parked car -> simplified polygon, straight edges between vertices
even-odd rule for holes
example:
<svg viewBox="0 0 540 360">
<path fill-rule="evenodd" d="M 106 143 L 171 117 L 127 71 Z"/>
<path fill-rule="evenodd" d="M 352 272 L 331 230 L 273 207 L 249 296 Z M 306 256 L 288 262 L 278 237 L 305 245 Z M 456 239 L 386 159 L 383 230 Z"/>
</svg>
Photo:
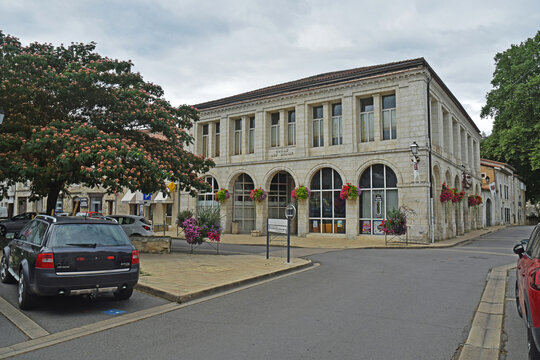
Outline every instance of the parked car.
<svg viewBox="0 0 540 360">
<path fill-rule="evenodd" d="M 523 240 L 514 247 L 514 251 L 519 257 L 517 262 L 515 292 L 516 296 L 516 302 L 518 314 L 524 319 L 527 327 L 527 338 L 529 355 L 529 359 L 540 359 L 540 260 L 540 223 L 533 230 L 529 239 Z"/>
<path fill-rule="evenodd" d="M 18 301 L 20 309 L 27 309 L 34 305 L 39 296 L 72 295 L 88 294 L 92 296 L 111 291 L 117 299 L 124 300 L 130 298 L 139 276 L 139 254 L 118 223 L 102 219 L 78 217 L 56 217 L 39 215 L 26 225 L 19 234 L 4 247 L 0 270 L 0 279 L 3 283 L 18 282 Z"/>
<path fill-rule="evenodd" d="M 112 218 L 117 220 L 128 236 L 153 236 L 154 234 L 152 226 L 143 216 L 131 215 L 109 215 L 108 217 Z"/>
<path fill-rule="evenodd" d="M 77 212 L 75 216 L 90 217 L 101 217 L 104 215 L 100 212 L 90 211 L 86 211 L 82 212 Z"/>
<path fill-rule="evenodd" d="M 21 214 L 20 214 L 6 220 L 0 220 L 0 237 L 5 237 L 7 233 L 14 233 L 19 231 L 38 214 L 35 212 L 26 212 Z"/>
</svg>

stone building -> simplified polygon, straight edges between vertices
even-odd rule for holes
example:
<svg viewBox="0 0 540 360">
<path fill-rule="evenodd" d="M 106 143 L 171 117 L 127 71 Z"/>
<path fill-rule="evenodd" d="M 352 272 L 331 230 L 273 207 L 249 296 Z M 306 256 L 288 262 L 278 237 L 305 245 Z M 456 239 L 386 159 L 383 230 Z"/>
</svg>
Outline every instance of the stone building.
<svg viewBox="0 0 540 360">
<path fill-rule="evenodd" d="M 180 197 L 181 208 L 195 208 L 199 206 L 218 206 L 212 197 L 219 188 L 228 189 L 232 197 L 220 205 L 225 233 L 237 228 L 241 232 L 259 231 L 265 234 L 267 218 L 282 218 L 286 205 L 293 202 L 290 191 L 303 184 L 311 189 L 311 199 L 297 201 L 297 218 L 293 225 L 294 232 L 301 236 L 319 235 L 355 237 L 380 235 L 379 225 L 390 209 L 405 205 L 416 212 L 408 218 L 409 239 L 431 241 L 453 237 L 481 226 L 481 221 L 468 210 L 467 201 L 443 207 L 439 200 L 442 182 L 471 194 L 480 194 L 480 139 L 479 130 L 463 107 L 426 61 L 421 58 L 404 61 L 322 74 L 195 105 L 201 112 L 201 118 L 192 131 L 196 140 L 192 151 L 215 160 L 216 166 L 206 176 L 213 190 L 194 199 L 184 194 Z M 362 193 L 357 200 L 340 200 L 339 192 L 345 183 L 355 184 Z M 250 201 L 250 190 L 260 187 L 269 194 L 262 202 Z M 417 171 L 413 168 L 411 147 L 418 144 Z"/>
<path fill-rule="evenodd" d="M 483 200 L 483 214 L 484 226 L 511 224 L 522 225 L 526 224 L 526 187 L 524 183 L 515 173 L 515 169 L 508 164 L 491 160 L 481 159 L 482 194 Z"/>
</svg>

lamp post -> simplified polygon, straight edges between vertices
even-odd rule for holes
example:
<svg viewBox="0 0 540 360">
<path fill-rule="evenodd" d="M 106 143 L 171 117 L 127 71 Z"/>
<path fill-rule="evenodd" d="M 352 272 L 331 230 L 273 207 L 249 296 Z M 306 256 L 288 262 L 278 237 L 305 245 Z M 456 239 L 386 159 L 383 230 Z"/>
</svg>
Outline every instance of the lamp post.
<svg viewBox="0 0 540 360">
<path fill-rule="evenodd" d="M 415 140 L 410 146 L 410 149 L 412 154 L 415 159 L 416 162 L 418 162 L 418 156 L 417 158 L 418 153 L 418 149 L 419 147 Z"/>
</svg>

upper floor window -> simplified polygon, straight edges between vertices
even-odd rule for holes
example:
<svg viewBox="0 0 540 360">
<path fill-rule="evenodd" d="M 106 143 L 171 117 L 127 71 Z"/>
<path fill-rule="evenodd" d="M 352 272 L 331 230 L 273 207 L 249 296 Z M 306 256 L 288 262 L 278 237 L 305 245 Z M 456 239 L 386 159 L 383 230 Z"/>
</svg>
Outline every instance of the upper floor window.
<svg viewBox="0 0 540 360">
<path fill-rule="evenodd" d="M 215 138 L 214 151 L 215 157 L 219 157 L 220 155 L 220 123 L 218 122 L 216 123 L 215 124 Z"/>
<path fill-rule="evenodd" d="M 374 141 L 374 111 L 373 98 L 360 99 L 360 134 L 361 142 L 365 142 Z"/>
<path fill-rule="evenodd" d="M 287 139 L 287 144 L 290 145 L 295 145 L 296 143 L 296 128 L 295 111 L 293 110 L 288 112 L 288 118 Z"/>
<path fill-rule="evenodd" d="M 255 135 L 255 117 L 250 117 L 249 120 L 248 142 L 248 153 L 254 153 Z"/>
<path fill-rule="evenodd" d="M 204 158 L 208 157 L 209 153 L 209 125 L 207 124 L 202 126 L 202 154 Z"/>
<path fill-rule="evenodd" d="M 383 107 L 382 108 L 383 136 L 383 140 L 397 139 L 396 114 L 396 102 L 395 95 L 382 96 Z"/>
<path fill-rule="evenodd" d="M 271 147 L 276 147 L 280 146 L 279 134 L 280 132 L 280 116 L 279 112 L 277 112 L 271 114 L 271 127 L 270 131 L 271 139 Z"/>
<path fill-rule="evenodd" d="M 323 106 L 318 106 L 313 108 L 313 118 L 312 122 L 313 132 L 313 147 L 320 147 L 324 146 L 324 142 L 323 119 Z"/>
<path fill-rule="evenodd" d="M 342 103 L 332 104 L 332 145 L 338 145 L 343 144 L 343 137 L 342 114 Z"/>
<path fill-rule="evenodd" d="M 237 155 L 241 154 L 242 150 L 242 119 L 238 119 L 234 120 L 234 138 L 233 142 L 234 150 L 233 155 Z"/>
</svg>

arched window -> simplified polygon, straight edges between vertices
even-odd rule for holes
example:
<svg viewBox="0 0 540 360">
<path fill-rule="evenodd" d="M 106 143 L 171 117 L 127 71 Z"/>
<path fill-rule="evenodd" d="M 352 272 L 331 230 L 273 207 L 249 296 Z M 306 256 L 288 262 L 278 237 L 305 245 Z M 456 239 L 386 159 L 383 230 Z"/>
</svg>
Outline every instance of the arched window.
<svg viewBox="0 0 540 360">
<path fill-rule="evenodd" d="M 285 171 L 281 171 L 273 176 L 270 186 L 270 190 L 268 193 L 268 218 L 285 219 L 285 210 L 287 206 L 291 201 L 291 193 L 294 188 L 294 181 L 291 175 Z"/>
<path fill-rule="evenodd" d="M 360 204 L 360 234 L 384 234 L 377 228 L 387 216 L 388 211 L 398 208 L 398 201 L 397 178 L 393 170 L 387 166 L 382 164 L 375 164 L 366 169 L 363 173 L 360 178 L 359 188 L 362 192 L 359 198 Z"/>
<path fill-rule="evenodd" d="M 345 217 L 346 219 L 345 200 L 340 199 L 340 193 L 342 186 L 342 179 L 338 172 L 330 168 L 323 168 L 314 175 L 311 182 L 311 196 L 309 206 L 309 224 L 310 232 L 321 233 L 345 233 L 346 226 Z"/>
<path fill-rule="evenodd" d="M 250 195 L 251 192 L 254 188 L 254 184 L 252 178 L 246 174 L 240 174 L 234 184 L 233 207 L 233 220 L 238 222 L 240 232 L 249 232 L 255 229 L 255 203 L 251 200 Z"/>
<path fill-rule="evenodd" d="M 217 180 L 211 176 L 206 176 L 205 180 L 211 188 L 211 192 L 199 193 L 198 197 L 197 208 L 211 208 L 218 207 L 219 203 L 215 199 L 215 193 L 219 190 L 219 186 Z"/>
</svg>

